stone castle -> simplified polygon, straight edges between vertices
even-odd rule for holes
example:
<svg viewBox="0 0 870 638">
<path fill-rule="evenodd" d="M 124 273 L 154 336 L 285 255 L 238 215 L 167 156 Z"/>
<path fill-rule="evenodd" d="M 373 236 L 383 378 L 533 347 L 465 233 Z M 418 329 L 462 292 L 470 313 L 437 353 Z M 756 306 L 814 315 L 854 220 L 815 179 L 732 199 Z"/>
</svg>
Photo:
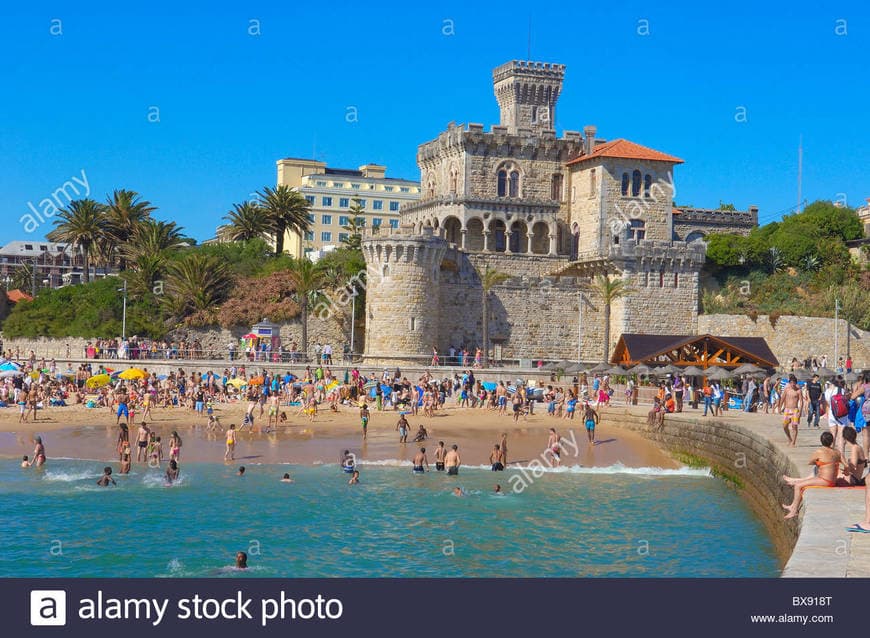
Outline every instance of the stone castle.
<svg viewBox="0 0 870 638">
<path fill-rule="evenodd" d="M 623 139 L 608 141 L 597 139 L 594 125 L 556 137 L 556 109 L 565 71 L 564 65 L 512 60 L 493 71 L 494 90 L 500 109 L 500 124 L 485 132 L 482 124 L 449 125 L 446 131 L 418 148 L 422 199 L 401 209 L 398 229 L 373 229 L 362 243 L 368 270 L 365 359 L 373 363 L 418 363 L 429 360 L 434 346 L 442 354 L 450 347 L 482 348 L 482 273 L 487 267 L 511 275 L 490 292 L 489 313 L 490 357 L 495 360 L 579 359 L 590 362 L 604 360 L 622 333 L 689 334 L 696 332 L 700 271 L 705 258 L 704 236 L 711 232 L 746 233 L 757 224 L 757 208 L 744 212 L 674 208 L 673 168 L 683 160 Z M 611 303 L 609 344 L 603 344 L 605 307 L 594 283 L 597 273 L 621 278 L 630 286 L 628 295 Z"/>
</svg>

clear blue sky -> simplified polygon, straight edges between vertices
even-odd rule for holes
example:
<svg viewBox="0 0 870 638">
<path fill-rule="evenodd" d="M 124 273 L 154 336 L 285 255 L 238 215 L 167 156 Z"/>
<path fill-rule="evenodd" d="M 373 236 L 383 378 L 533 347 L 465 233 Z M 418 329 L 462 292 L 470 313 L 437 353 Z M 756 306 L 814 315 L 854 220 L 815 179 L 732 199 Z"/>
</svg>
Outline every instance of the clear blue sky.
<svg viewBox="0 0 870 638">
<path fill-rule="evenodd" d="M 133 188 L 159 207 L 158 218 L 175 220 L 199 241 L 211 237 L 230 205 L 276 179 L 275 161 L 283 156 L 316 157 L 336 167 L 354 167 L 371 161 L 388 165 L 388 175 L 418 179 L 416 145 L 436 136 L 449 121 L 497 124 L 498 112 L 491 85 L 491 69 L 508 60 L 526 58 L 530 10 L 532 29 L 531 59 L 567 64 L 566 79 L 556 116 L 559 132 L 594 124 L 603 139 L 623 137 L 684 158 L 676 174 L 678 203 L 713 208 L 723 199 L 742 209 L 756 203 L 765 222 L 796 203 L 798 138 L 803 134 L 805 199 L 834 199 L 842 192 L 854 206 L 870 195 L 870 10 L 860 2 L 790 3 L 687 3 L 665 8 L 651 2 L 607 3 L 533 3 L 505 0 L 497 4 L 472 2 L 402 3 L 172 3 L 4 3 L 0 11 L 0 242 L 42 236 L 52 227 L 45 225 L 28 236 L 19 220 L 26 210 L 84 169 L 94 197 L 102 201 L 113 188 Z M 348 107 L 358 108 L 358 122 L 346 122 Z M 158 107 L 160 122 L 148 122 L 149 108 Z M 61 20 L 62 35 L 51 35 L 53 19 Z M 247 35 L 253 20 L 259 21 L 260 36 Z M 739 107 L 745 107 L 747 122 L 736 122 Z"/>
</svg>

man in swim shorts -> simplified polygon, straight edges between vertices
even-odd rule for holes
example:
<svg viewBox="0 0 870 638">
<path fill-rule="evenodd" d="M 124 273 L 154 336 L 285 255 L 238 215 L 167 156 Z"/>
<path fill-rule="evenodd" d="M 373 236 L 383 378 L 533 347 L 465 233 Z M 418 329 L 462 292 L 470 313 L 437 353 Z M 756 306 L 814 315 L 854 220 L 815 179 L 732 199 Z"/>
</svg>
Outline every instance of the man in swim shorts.
<svg viewBox="0 0 870 638">
<path fill-rule="evenodd" d="M 422 473 L 427 470 L 429 466 L 427 458 L 425 453 L 427 448 L 423 447 L 418 452 L 415 456 L 413 460 L 413 473 Z"/>
<path fill-rule="evenodd" d="M 588 441 L 590 443 L 595 443 L 595 428 L 599 421 L 599 416 L 589 403 L 585 404 L 584 418 Z"/>
<path fill-rule="evenodd" d="M 123 416 L 125 419 L 125 423 L 129 426 L 129 420 L 128 399 L 126 393 L 118 393 L 118 403 L 116 425 L 120 425 L 120 418 Z"/>
<path fill-rule="evenodd" d="M 435 453 L 435 465 L 436 471 L 444 471 L 445 467 L 444 460 L 446 453 L 445 443 L 443 441 L 439 441 L 438 447 Z"/>
<path fill-rule="evenodd" d="M 458 475 L 459 468 L 461 463 L 461 459 L 458 450 L 458 446 L 454 444 L 444 457 L 444 461 L 447 472 L 447 474 L 453 476 Z"/>
<path fill-rule="evenodd" d="M 142 422 L 139 427 L 137 433 L 137 455 L 136 462 L 147 462 L 147 448 L 151 432 L 146 423 Z"/>
<path fill-rule="evenodd" d="M 777 406 L 782 410 L 783 418 L 783 429 L 791 447 L 796 447 L 797 433 L 803 406 L 803 395 L 798 387 L 796 376 L 792 374 L 789 378 L 789 381 L 782 393 Z"/>
<path fill-rule="evenodd" d="M 397 423 L 396 428 L 400 435 L 400 443 L 406 443 L 410 425 L 405 416 L 406 415 L 401 415 Z"/>
<path fill-rule="evenodd" d="M 489 458 L 491 465 L 491 471 L 503 471 L 504 467 L 502 453 L 499 444 L 495 444 L 493 450 Z"/>
</svg>

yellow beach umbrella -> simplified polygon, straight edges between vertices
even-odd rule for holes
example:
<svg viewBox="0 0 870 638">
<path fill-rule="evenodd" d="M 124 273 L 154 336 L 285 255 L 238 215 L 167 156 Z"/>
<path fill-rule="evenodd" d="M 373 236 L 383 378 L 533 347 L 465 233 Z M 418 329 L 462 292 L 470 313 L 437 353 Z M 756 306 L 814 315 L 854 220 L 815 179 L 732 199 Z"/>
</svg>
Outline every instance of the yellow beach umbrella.
<svg viewBox="0 0 870 638">
<path fill-rule="evenodd" d="M 239 388 L 243 387 L 248 384 L 245 380 L 238 378 L 234 378 L 227 381 L 227 385 L 230 385 Z"/>
<path fill-rule="evenodd" d="M 131 380 L 147 378 L 148 374 L 144 371 L 140 369 L 136 368 L 130 368 L 120 373 L 119 377 L 125 380 Z"/>
<path fill-rule="evenodd" d="M 107 384 L 111 381 L 111 377 L 107 374 L 98 374 L 87 379 L 86 383 L 86 387 L 93 389 L 101 388 Z"/>
</svg>

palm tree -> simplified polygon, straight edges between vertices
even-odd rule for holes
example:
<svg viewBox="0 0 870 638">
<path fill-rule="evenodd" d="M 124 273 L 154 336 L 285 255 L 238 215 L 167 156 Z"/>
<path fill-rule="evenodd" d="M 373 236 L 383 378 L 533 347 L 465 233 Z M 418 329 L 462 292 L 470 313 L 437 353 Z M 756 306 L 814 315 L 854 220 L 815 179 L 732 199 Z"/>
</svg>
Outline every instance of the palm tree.
<svg viewBox="0 0 870 638">
<path fill-rule="evenodd" d="M 129 241 L 135 232 L 138 225 L 144 222 L 156 208 L 146 200 L 141 200 L 138 194 L 134 191 L 121 189 L 113 191 L 112 195 L 107 198 L 107 235 L 111 240 L 116 250 L 121 248 L 125 243 Z M 126 267 L 126 260 L 121 256 L 120 267 L 123 271 Z"/>
<path fill-rule="evenodd" d="M 220 227 L 218 233 L 222 238 L 231 241 L 246 241 L 257 238 L 268 237 L 271 230 L 271 226 L 265 212 L 257 203 L 245 202 L 241 204 L 234 204 L 233 209 L 222 218 L 228 221 L 226 225 Z"/>
<path fill-rule="evenodd" d="M 593 286 L 594 289 L 602 299 L 604 327 L 603 334 L 603 361 L 607 362 L 609 358 L 610 338 L 610 325 L 611 307 L 613 302 L 628 295 L 631 291 L 627 283 L 619 277 L 612 278 L 608 275 L 600 274 L 596 276 Z"/>
<path fill-rule="evenodd" d="M 483 310 L 482 327 L 483 355 L 482 367 L 487 367 L 489 360 L 489 298 L 490 292 L 494 287 L 510 278 L 509 274 L 492 269 L 487 265 L 484 271 L 478 270 L 478 275 L 481 281 L 482 287 L 482 306 Z"/>
<path fill-rule="evenodd" d="M 58 242 L 67 242 L 82 252 L 83 259 L 83 282 L 87 284 L 90 280 L 90 260 L 92 249 L 105 237 L 106 227 L 106 211 L 104 206 L 91 199 L 71 200 L 67 207 L 57 213 L 58 218 L 54 220 L 55 229 L 46 234 L 49 241 Z"/>
<path fill-rule="evenodd" d="M 149 218 L 139 224 L 128 242 L 120 247 L 119 253 L 136 275 L 133 279 L 134 288 L 140 292 L 147 292 L 152 290 L 156 278 L 162 271 L 168 259 L 181 248 L 190 246 L 194 241 L 182 234 L 183 228 L 172 222 L 158 221 Z"/>
<path fill-rule="evenodd" d="M 302 331 L 301 346 L 302 351 L 307 357 L 308 349 L 308 316 L 309 308 L 316 304 L 317 297 L 326 282 L 326 277 L 322 268 L 304 256 L 294 259 L 290 268 L 295 288 L 296 300 L 301 310 Z"/>
<path fill-rule="evenodd" d="M 284 250 L 284 236 L 287 231 L 295 232 L 303 236 L 310 226 L 309 216 L 310 204 L 302 194 L 286 185 L 280 185 L 274 189 L 265 186 L 258 194 L 260 200 L 259 205 L 263 210 L 268 221 L 275 238 L 275 256 L 281 255 Z"/>
<path fill-rule="evenodd" d="M 226 263 L 214 256 L 192 252 L 174 261 L 168 262 L 165 294 L 162 298 L 177 319 L 197 311 L 210 311 L 226 299 L 232 284 L 232 276 Z"/>
</svg>

